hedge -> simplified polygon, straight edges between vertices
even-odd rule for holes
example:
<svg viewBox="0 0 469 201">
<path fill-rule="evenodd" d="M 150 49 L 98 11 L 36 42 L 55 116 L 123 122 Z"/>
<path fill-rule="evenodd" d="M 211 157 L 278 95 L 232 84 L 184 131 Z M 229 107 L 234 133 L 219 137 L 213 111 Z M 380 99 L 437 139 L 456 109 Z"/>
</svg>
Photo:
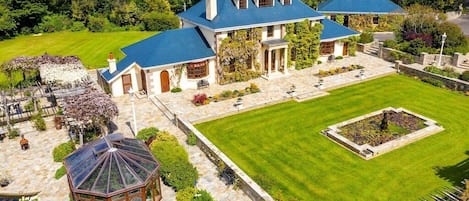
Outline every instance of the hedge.
<svg viewBox="0 0 469 201">
<path fill-rule="evenodd" d="M 145 141 L 149 139 L 150 137 L 158 135 L 159 129 L 155 127 L 148 127 L 150 128 L 145 128 L 139 131 L 138 132 L 136 137 L 137 139 Z"/>
<path fill-rule="evenodd" d="M 53 149 L 53 158 L 55 162 L 62 162 L 66 156 L 73 152 L 75 150 L 75 146 L 73 142 L 72 141 L 68 141 L 68 142 L 63 143 Z"/>
<path fill-rule="evenodd" d="M 154 142 L 150 146 L 151 151 L 160 163 L 161 166 L 160 171 L 161 177 L 164 183 L 170 186 L 177 191 L 193 186 L 198 178 L 198 173 L 195 167 L 189 162 L 188 158 L 188 154 L 184 148 L 180 145 L 175 137 L 170 134 L 166 132 L 159 132 Z"/>
</svg>

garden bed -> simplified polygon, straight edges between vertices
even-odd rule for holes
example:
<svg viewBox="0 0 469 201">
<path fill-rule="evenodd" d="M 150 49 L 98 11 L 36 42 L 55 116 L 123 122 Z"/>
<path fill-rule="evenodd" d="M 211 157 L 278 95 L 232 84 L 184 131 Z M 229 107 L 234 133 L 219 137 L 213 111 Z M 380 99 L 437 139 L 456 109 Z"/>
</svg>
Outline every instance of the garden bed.
<svg viewBox="0 0 469 201">
<path fill-rule="evenodd" d="M 210 103 L 211 102 L 217 102 L 231 99 L 236 98 L 238 98 L 238 100 L 242 100 L 240 98 L 246 95 L 260 92 L 259 88 L 256 84 L 252 83 L 247 87 L 245 89 L 235 90 L 226 90 L 218 94 L 214 94 L 213 96 L 208 96 L 204 93 L 194 95 L 194 97 L 192 101 L 193 104 L 197 106 L 206 105 Z"/>
<path fill-rule="evenodd" d="M 319 70 L 319 73 L 315 76 L 324 77 L 335 75 L 352 71 L 359 69 L 363 69 L 365 68 L 364 66 L 352 64 L 352 65 L 345 67 L 347 66 L 333 68 L 329 70 Z"/>
<path fill-rule="evenodd" d="M 391 108 L 387 108 L 372 113 L 330 126 L 323 132 L 326 136 L 366 159 L 370 159 L 379 155 L 406 145 L 410 143 L 431 135 L 444 129 L 437 125 L 434 121 L 401 108 L 397 109 Z"/>
</svg>

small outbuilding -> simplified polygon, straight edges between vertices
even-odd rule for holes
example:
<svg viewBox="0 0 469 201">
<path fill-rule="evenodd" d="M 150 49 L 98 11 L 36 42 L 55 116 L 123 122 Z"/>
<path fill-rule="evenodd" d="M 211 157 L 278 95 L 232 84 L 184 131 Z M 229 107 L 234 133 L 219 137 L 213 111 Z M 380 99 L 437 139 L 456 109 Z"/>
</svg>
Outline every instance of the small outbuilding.
<svg viewBox="0 0 469 201">
<path fill-rule="evenodd" d="M 77 150 L 65 158 L 64 162 L 71 193 L 71 199 L 77 201 L 141 201 L 145 200 L 158 201 L 162 199 L 159 177 L 159 164 L 151 153 L 147 146 L 140 140 L 129 138 L 124 138 L 122 134 L 109 134 L 101 139 L 91 142 Z"/>
</svg>

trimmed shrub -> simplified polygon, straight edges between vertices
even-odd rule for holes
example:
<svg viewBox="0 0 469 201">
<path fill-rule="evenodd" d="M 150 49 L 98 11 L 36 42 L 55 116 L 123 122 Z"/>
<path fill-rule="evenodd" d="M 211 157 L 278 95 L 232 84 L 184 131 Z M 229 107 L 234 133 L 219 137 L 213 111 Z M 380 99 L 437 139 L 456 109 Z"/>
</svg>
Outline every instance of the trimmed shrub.
<svg viewBox="0 0 469 201">
<path fill-rule="evenodd" d="M 68 141 L 68 142 L 63 143 L 53 149 L 53 158 L 55 162 L 62 162 L 66 156 L 73 152 L 75 150 L 75 146 L 73 142 L 72 141 Z"/>
<path fill-rule="evenodd" d="M 338 56 L 334 58 L 337 60 L 343 59 L 343 56 Z"/>
<path fill-rule="evenodd" d="M 177 93 L 182 91 L 182 89 L 178 87 L 171 89 L 172 94 L 173 93 Z"/>
<path fill-rule="evenodd" d="M 196 135 L 192 132 L 190 132 L 187 136 L 186 144 L 187 143 L 189 145 L 196 145 L 197 143 L 197 139 Z"/>
<path fill-rule="evenodd" d="M 260 90 L 258 86 L 254 83 L 250 83 L 250 87 L 248 88 L 250 88 L 250 92 L 253 93 L 261 92 L 260 91 Z"/>
<path fill-rule="evenodd" d="M 59 179 L 65 175 L 66 174 L 66 170 L 64 166 L 63 165 L 58 169 L 56 170 L 54 178 L 58 180 Z"/>
<path fill-rule="evenodd" d="M 136 138 L 137 139 L 145 141 L 149 139 L 150 137 L 158 135 L 159 129 L 155 127 L 148 127 L 150 128 L 145 128 L 139 131 L 138 132 Z"/>
<path fill-rule="evenodd" d="M 424 82 L 428 83 L 434 86 L 441 87 L 439 88 L 444 88 L 445 86 L 443 82 L 439 80 L 428 77 L 423 77 L 421 80 Z"/>
<path fill-rule="evenodd" d="M 360 38 L 358 42 L 361 43 L 369 43 L 373 42 L 374 38 L 373 40 L 373 33 L 369 32 L 363 32 L 362 34 L 361 32 Z"/>
<path fill-rule="evenodd" d="M 200 189 L 196 192 L 197 196 L 193 196 L 195 197 L 191 200 L 194 201 L 214 201 L 214 199 L 211 195 L 210 193 L 205 190 L 200 190 Z"/>
<path fill-rule="evenodd" d="M 196 193 L 196 189 L 192 187 L 189 187 L 177 192 L 176 195 L 176 201 L 191 201 Z"/>
<path fill-rule="evenodd" d="M 469 81 L 469 71 L 465 71 L 460 75 L 459 79 L 466 81 Z"/>
<path fill-rule="evenodd" d="M 383 46 L 386 47 L 396 49 L 396 48 L 398 45 L 397 41 L 390 39 L 388 39 L 383 42 Z"/>
<path fill-rule="evenodd" d="M 198 178 L 198 174 L 196 168 L 190 163 L 188 159 L 188 155 L 186 151 L 177 141 L 175 137 L 166 132 L 160 132 L 157 136 L 156 140 L 150 145 L 150 148 L 155 157 L 160 161 L 161 167 L 160 169 L 161 177 L 164 183 L 170 186 L 177 191 L 184 189 L 188 187 L 192 187 Z"/>
</svg>

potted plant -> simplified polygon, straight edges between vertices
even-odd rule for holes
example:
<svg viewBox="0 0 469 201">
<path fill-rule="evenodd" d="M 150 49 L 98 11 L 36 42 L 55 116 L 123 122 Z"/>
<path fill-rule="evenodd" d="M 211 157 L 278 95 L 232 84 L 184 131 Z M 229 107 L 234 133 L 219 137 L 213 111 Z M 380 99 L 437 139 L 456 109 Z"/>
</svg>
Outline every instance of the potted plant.
<svg viewBox="0 0 469 201">
<path fill-rule="evenodd" d="M 59 107 L 54 118 L 54 121 L 56 129 L 59 130 L 62 128 L 63 115 L 64 115 L 63 109 L 60 107 Z"/>
<path fill-rule="evenodd" d="M 10 184 L 11 180 L 10 176 L 8 174 L 4 173 L 3 172 L 0 176 L 0 187 L 4 187 Z"/>
</svg>

